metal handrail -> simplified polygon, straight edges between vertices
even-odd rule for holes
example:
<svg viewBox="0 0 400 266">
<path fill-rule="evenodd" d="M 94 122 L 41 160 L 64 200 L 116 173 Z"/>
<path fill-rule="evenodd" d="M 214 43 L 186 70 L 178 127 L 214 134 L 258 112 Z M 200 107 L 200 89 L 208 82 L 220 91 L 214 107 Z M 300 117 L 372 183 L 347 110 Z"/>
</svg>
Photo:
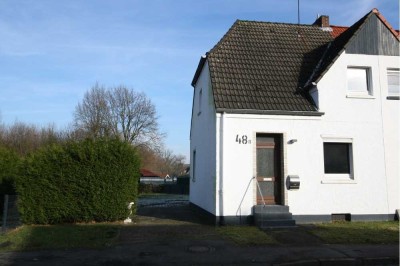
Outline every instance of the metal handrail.
<svg viewBox="0 0 400 266">
<path fill-rule="evenodd" d="M 258 189 L 262 199 L 264 207 L 266 204 L 264 200 L 264 197 L 261 190 L 258 180 L 256 178 L 256 185 Z M 255 178 L 254 176 L 253 178 Z"/>
<path fill-rule="evenodd" d="M 239 210 L 241 215 L 241 206 L 243 202 L 248 190 L 251 183 L 254 178 L 255 180 L 255 177 L 252 177 L 249 181 L 248 185 L 244 194 L 242 198 L 238 208 L 236 212 L 236 216 L 238 216 L 238 215 Z"/>
<path fill-rule="evenodd" d="M 253 179 L 257 180 L 256 181 L 256 185 L 259 192 L 261 196 L 264 207 L 266 205 L 263 194 L 260 187 L 259 183 L 255 176 L 254 176 L 250 179 L 244 194 L 242 198 L 238 208 L 236 212 L 236 216 L 238 216 L 238 212 L 241 210 L 241 206 L 248 191 L 250 185 Z"/>
</svg>

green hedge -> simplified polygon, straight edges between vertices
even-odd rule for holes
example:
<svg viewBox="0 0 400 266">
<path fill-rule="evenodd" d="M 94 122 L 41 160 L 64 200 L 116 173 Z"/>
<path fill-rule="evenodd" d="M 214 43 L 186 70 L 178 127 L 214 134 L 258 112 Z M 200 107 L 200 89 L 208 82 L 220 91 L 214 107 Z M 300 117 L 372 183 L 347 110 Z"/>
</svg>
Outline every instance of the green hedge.
<svg viewBox="0 0 400 266">
<path fill-rule="evenodd" d="M 44 148 L 27 157 L 21 168 L 21 174 L 17 179 L 16 186 L 19 197 L 19 209 L 23 222 L 29 224 L 50 224 L 97 221 L 113 221 L 125 219 L 128 215 L 127 204 L 132 201 L 136 201 L 137 195 L 137 187 L 139 175 L 139 159 L 134 149 L 127 143 L 117 140 L 99 139 L 101 140 L 87 140 L 79 142 L 71 142 L 60 145 L 53 145 Z"/>
</svg>

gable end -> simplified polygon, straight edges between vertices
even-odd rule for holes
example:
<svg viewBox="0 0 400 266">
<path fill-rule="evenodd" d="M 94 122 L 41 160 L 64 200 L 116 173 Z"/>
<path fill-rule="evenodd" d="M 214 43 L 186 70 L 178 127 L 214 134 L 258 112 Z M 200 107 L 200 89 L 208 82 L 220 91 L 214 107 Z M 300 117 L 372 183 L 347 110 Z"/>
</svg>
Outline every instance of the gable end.
<svg viewBox="0 0 400 266">
<path fill-rule="evenodd" d="M 351 54 L 383 55 L 388 56 L 399 56 L 399 41 L 381 20 L 376 15 L 372 15 L 365 22 L 355 35 L 346 46 L 346 53 Z"/>
</svg>

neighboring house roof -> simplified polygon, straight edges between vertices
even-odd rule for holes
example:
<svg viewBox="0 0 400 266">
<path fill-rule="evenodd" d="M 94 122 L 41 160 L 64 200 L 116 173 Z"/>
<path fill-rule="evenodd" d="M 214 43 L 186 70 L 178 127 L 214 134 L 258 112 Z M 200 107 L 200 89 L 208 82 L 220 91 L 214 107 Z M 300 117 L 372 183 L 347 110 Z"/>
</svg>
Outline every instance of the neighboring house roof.
<svg viewBox="0 0 400 266">
<path fill-rule="evenodd" d="M 206 54 L 200 61 L 192 82 L 192 87 L 196 84 L 204 64 L 208 61 L 215 107 L 217 112 L 236 110 L 242 113 L 258 111 L 285 111 L 305 113 L 317 113 L 317 107 L 304 88 L 308 87 L 311 83 L 320 79 L 330 67 L 367 18 L 373 14 L 377 15 L 380 19 L 398 39 L 398 35 L 375 8 L 369 13 L 349 28 L 336 26 L 329 30 L 325 27 L 319 27 L 311 25 L 305 25 L 249 21 L 237 20 L 217 45 Z"/>
<path fill-rule="evenodd" d="M 346 26 L 337 26 L 331 25 L 332 30 L 331 34 L 333 38 L 335 38 L 342 34 L 345 31 L 350 27 Z"/>
<path fill-rule="evenodd" d="M 140 169 L 140 170 L 141 177 L 161 177 L 157 174 L 156 174 L 153 172 L 149 170 L 145 169 L 141 168 L 143 169 Z"/>
</svg>

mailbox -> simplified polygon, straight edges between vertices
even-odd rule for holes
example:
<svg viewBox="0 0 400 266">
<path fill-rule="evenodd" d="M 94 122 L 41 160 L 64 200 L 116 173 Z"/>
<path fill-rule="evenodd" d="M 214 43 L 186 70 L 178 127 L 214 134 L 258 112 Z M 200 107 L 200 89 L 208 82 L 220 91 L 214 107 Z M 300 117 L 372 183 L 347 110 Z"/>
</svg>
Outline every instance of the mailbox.
<svg viewBox="0 0 400 266">
<path fill-rule="evenodd" d="M 298 175 L 289 175 L 288 178 L 288 189 L 292 190 L 296 190 L 300 188 L 300 179 Z"/>
</svg>

